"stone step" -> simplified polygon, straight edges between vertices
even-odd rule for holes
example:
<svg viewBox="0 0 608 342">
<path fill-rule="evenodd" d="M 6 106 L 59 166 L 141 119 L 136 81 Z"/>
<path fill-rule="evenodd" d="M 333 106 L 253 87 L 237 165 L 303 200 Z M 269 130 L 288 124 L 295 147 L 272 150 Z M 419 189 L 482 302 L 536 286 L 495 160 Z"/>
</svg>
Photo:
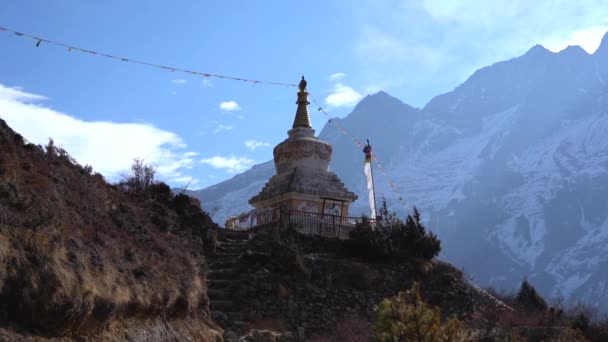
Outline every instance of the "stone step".
<svg viewBox="0 0 608 342">
<path fill-rule="evenodd" d="M 209 270 L 208 277 L 211 279 L 231 279 L 236 273 L 234 269 L 230 268 L 224 268 L 222 269 L 215 269 Z"/>
<path fill-rule="evenodd" d="M 230 252 L 241 253 L 246 249 L 242 247 L 229 246 L 221 245 L 223 246 L 219 246 L 216 250 L 217 253 L 222 252 Z"/>
<path fill-rule="evenodd" d="M 211 310 L 216 310 L 225 312 L 228 311 L 234 310 L 234 302 L 231 300 L 211 300 L 209 305 Z"/>
<path fill-rule="evenodd" d="M 228 246 L 243 247 L 247 245 L 248 245 L 247 241 L 243 241 L 225 240 L 219 240 L 219 245 L 224 246 Z"/>
<path fill-rule="evenodd" d="M 239 312 L 231 311 L 233 312 L 227 311 L 226 312 L 222 312 L 229 318 L 229 320 L 233 322 L 238 321 L 247 321 L 246 316 L 243 312 Z"/>
<path fill-rule="evenodd" d="M 243 249 L 247 249 L 248 245 L 249 244 L 243 243 L 244 244 L 229 243 L 223 242 L 217 245 L 218 248 L 234 248 Z"/>
<path fill-rule="evenodd" d="M 247 245 L 249 240 L 249 238 L 238 239 L 226 238 L 218 238 L 217 242 L 218 241 L 221 244 L 228 244 L 243 245 Z"/>
<path fill-rule="evenodd" d="M 237 252 L 232 252 L 218 251 L 215 255 L 219 258 L 227 258 L 236 259 L 243 253 Z"/>
<path fill-rule="evenodd" d="M 227 259 L 223 260 L 216 260 L 212 261 L 209 265 L 209 270 L 223 269 L 232 267 L 236 264 L 236 260 L 232 259 Z"/>
<path fill-rule="evenodd" d="M 225 231 L 220 234 L 220 238 L 225 238 L 235 240 L 247 240 L 250 238 L 251 234 L 250 232 L 242 231 Z"/>
<path fill-rule="evenodd" d="M 209 301 L 230 299 L 231 297 L 231 293 L 226 290 L 210 289 L 208 289 L 208 295 L 210 299 L 211 300 Z"/>
<path fill-rule="evenodd" d="M 248 322 L 238 320 L 234 320 L 230 323 L 234 326 L 238 327 L 241 331 L 245 331 L 249 329 L 250 327 L 250 323 Z"/>
<path fill-rule="evenodd" d="M 219 247 L 233 248 L 246 249 L 248 245 L 249 244 L 244 243 L 238 244 L 239 243 L 227 242 L 220 242 L 218 246 Z"/>
<path fill-rule="evenodd" d="M 219 239 L 217 240 L 223 244 L 227 244 L 242 245 L 246 245 L 248 240 L 249 239 L 243 240 L 237 240 L 225 238 L 223 239 Z"/>
<path fill-rule="evenodd" d="M 214 320 L 220 322 L 225 323 L 229 321 L 229 318 L 227 314 L 221 311 L 217 310 L 211 310 L 211 316 L 213 319 Z"/>
<path fill-rule="evenodd" d="M 210 263 L 229 263 L 227 262 L 236 263 L 237 261 L 239 259 L 232 256 L 224 257 L 226 256 L 219 256 L 215 255 L 217 256 L 212 257 L 210 261 Z"/>
<path fill-rule="evenodd" d="M 222 234 L 223 235 L 218 235 L 217 239 L 222 242 L 241 243 L 247 243 L 249 239 L 250 239 L 252 235 L 250 234 L 246 234 L 234 236 L 233 235 L 229 236 Z"/>
<path fill-rule="evenodd" d="M 229 287 L 230 287 L 233 282 L 233 280 L 225 279 L 209 279 L 208 278 L 207 283 L 209 289 L 225 289 Z"/>
</svg>

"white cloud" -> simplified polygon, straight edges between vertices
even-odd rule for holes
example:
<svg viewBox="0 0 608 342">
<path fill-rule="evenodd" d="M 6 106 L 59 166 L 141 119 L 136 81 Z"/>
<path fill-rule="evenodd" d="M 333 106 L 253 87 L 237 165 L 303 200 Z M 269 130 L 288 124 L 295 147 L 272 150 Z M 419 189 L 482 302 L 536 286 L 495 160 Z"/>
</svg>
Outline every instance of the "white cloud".
<svg viewBox="0 0 608 342">
<path fill-rule="evenodd" d="M 232 130 L 234 127 L 230 125 L 228 125 L 218 124 L 214 130 L 214 134 L 220 133 L 222 132 L 226 132 Z"/>
<path fill-rule="evenodd" d="M 45 99 L 44 96 L 28 93 L 17 88 L 10 88 L 0 84 L 0 115 L 13 129 L 21 134 L 29 141 L 35 144 L 46 145 L 50 137 L 82 165 L 88 164 L 111 180 L 117 180 L 120 174 L 129 170 L 134 157 L 143 158 L 145 162 L 156 166 L 159 178 L 183 176 L 182 172 L 193 164 L 192 158 L 196 153 L 182 150 L 187 147 L 180 137 L 174 133 L 160 129 L 148 124 L 101 122 L 84 121 L 35 103 L 27 103 Z"/>
<path fill-rule="evenodd" d="M 220 103 L 220 108 L 221 110 L 230 112 L 240 110 L 241 108 L 239 104 L 234 101 L 226 101 Z"/>
<path fill-rule="evenodd" d="M 175 79 L 171 81 L 173 84 L 180 85 L 186 84 L 188 81 L 184 79 Z"/>
<path fill-rule="evenodd" d="M 203 159 L 199 162 L 209 165 L 214 168 L 223 169 L 230 173 L 238 173 L 243 172 L 250 168 L 253 165 L 254 161 L 248 158 L 244 157 L 236 157 L 232 156 L 230 157 L 214 156 L 214 157 Z"/>
<path fill-rule="evenodd" d="M 329 81 L 336 81 L 340 80 L 346 76 L 346 74 L 342 73 L 333 73 L 335 74 L 331 74 L 328 78 Z"/>
<path fill-rule="evenodd" d="M 332 94 L 328 96 L 325 100 L 327 104 L 333 107 L 349 107 L 355 105 L 362 97 L 362 95 L 352 88 L 341 83 L 338 83 L 333 86 L 332 90 Z"/>
<path fill-rule="evenodd" d="M 249 149 L 253 151 L 259 147 L 267 147 L 271 146 L 270 143 L 258 141 L 253 139 L 251 139 L 245 141 L 245 146 Z"/>
<path fill-rule="evenodd" d="M 541 44 L 553 52 L 558 52 L 570 45 L 578 45 L 591 54 L 595 52 L 599 46 L 602 38 L 608 31 L 608 25 L 603 25 L 599 26 L 594 26 L 573 31 L 565 36 L 556 36 L 550 37 Z"/>
<path fill-rule="evenodd" d="M 41 101 L 49 99 L 44 96 L 35 94 L 27 93 L 23 91 L 22 87 L 6 87 L 0 84 L 0 100 L 9 101 L 13 101 L 23 103 L 36 102 Z"/>
<path fill-rule="evenodd" d="M 206 78 L 202 80 L 201 85 L 204 87 L 213 87 L 213 83 L 209 80 Z"/>
<path fill-rule="evenodd" d="M 489 1 L 467 0 L 389 0 L 377 1 L 367 0 L 352 8 L 357 23 L 353 57 L 359 71 L 358 80 L 363 85 L 389 84 L 390 88 L 383 87 L 384 90 L 408 95 L 410 104 L 421 106 L 432 96 L 449 91 L 462 82 L 478 68 L 522 55 L 534 45 L 540 43 L 552 50 L 560 50 L 569 45 L 580 45 L 589 52 L 596 50 L 602 34 L 608 29 L 608 7 L 603 0 L 572 1 L 568 0 L 495 0 Z"/>
</svg>

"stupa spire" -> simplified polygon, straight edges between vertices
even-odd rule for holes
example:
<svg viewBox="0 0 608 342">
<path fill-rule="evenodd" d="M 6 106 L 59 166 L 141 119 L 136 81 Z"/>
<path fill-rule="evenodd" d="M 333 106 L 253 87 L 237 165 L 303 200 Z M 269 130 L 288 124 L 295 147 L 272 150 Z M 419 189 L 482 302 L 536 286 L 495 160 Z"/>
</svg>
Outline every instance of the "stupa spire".
<svg viewBox="0 0 608 342">
<path fill-rule="evenodd" d="M 298 105 L 293 125 L 293 128 L 300 127 L 311 127 L 311 125 L 307 105 L 311 103 L 308 100 L 308 94 L 309 94 L 306 90 L 307 83 L 303 75 L 298 87 L 298 98 L 296 104 Z"/>
</svg>

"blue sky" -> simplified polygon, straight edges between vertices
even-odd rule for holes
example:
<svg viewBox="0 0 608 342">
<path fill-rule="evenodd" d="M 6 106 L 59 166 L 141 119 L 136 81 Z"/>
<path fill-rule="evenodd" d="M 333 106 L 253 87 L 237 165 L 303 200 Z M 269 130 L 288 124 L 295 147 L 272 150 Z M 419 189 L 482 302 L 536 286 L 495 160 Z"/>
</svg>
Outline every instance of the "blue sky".
<svg viewBox="0 0 608 342">
<path fill-rule="evenodd" d="M 0 26 L 92 50 L 165 65 L 216 74 L 297 84 L 301 75 L 306 75 L 311 93 L 332 116 L 346 116 L 363 96 L 383 90 L 411 105 L 422 108 L 433 96 L 452 90 L 479 67 L 521 55 L 537 42 L 556 52 L 570 45 L 580 45 L 591 54 L 608 28 L 608 8 L 602 0 L 474 1 L 467 0 L 255 1 L 162 1 L 4 0 L 0 2 Z M 209 186 L 272 158 L 272 147 L 284 139 L 295 114 L 295 88 L 244 83 L 167 71 L 75 52 L 44 43 L 35 48 L 36 42 L 4 32 L 0 32 L 0 116 L 32 142 L 44 144 L 51 136 L 82 164 L 89 164 L 112 180 L 128 170 L 131 160 L 137 156 L 158 167 L 160 178 L 174 186 L 183 186 L 191 179 L 190 189 Z M 314 128 L 319 132 L 328 118 L 310 106 Z"/>
</svg>

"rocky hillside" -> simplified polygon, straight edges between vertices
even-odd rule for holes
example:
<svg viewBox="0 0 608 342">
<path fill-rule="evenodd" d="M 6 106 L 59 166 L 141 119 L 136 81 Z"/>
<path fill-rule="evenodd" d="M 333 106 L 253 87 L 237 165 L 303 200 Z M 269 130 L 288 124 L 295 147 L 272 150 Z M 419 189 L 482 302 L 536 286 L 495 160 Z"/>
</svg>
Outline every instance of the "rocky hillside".
<svg viewBox="0 0 608 342">
<path fill-rule="evenodd" d="M 365 340 L 369 340 L 370 328 L 374 313 L 374 307 L 384 299 L 410 288 L 414 281 L 421 282 L 424 297 L 430 304 L 439 306 L 444 317 L 456 317 L 468 322 L 474 322 L 483 311 L 495 313 L 514 310 L 469 282 L 460 271 L 445 262 L 408 258 L 398 264 L 386 260 L 375 262 L 359 258 L 348 257 L 344 252 L 344 241 L 299 234 L 293 230 L 264 228 L 251 235 L 242 248 L 242 252 L 231 266 L 219 267 L 213 272 L 230 276 L 231 282 L 222 286 L 222 292 L 226 294 L 220 301 L 224 305 L 213 312 L 228 330 L 234 330 L 234 336 L 242 328 L 270 328 L 279 332 L 288 332 L 293 336 L 307 339 L 332 334 L 337 325 L 356 322 L 368 336 Z M 241 323 L 235 325 L 228 321 L 236 318 Z M 238 319 L 234 312 L 238 307 Z M 220 298 L 217 292 L 213 295 Z"/>
<path fill-rule="evenodd" d="M 101 175 L 91 173 L 91 169 L 76 164 L 63 149 L 50 145 L 45 149 L 25 142 L 0 119 L 0 340 L 79 340 L 83 339 L 147 341 L 152 340 L 182 340 L 215 341 L 221 330 L 211 319 L 208 304 L 204 251 L 213 239 L 207 236 L 215 226 L 195 200 L 183 195 L 174 196 L 165 184 L 152 185 L 147 191 L 135 193 L 106 183 Z"/>
<path fill-rule="evenodd" d="M 416 311 L 437 312 L 437 323 L 458 320 L 462 338 L 442 340 L 520 341 L 604 341 L 608 333 L 608 322 L 592 323 L 581 317 L 591 317 L 583 311 L 563 311 L 564 307 L 550 308 L 528 281 L 524 281 L 516 295 L 506 296 L 508 304 L 476 286 L 462 271 L 443 261 L 416 257 L 380 257 L 376 254 L 361 253 L 360 244 L 367 245 L 370 240 L 344 241 L 300 234 L 294 230 L 267 227 L 248 232 L 239 232 L 239 236 L 249 235 L 241 241 L 234 232 L 228 239 L 222 255 L 236 254 L 234 259 L 212 262 L 214 290 L 211 301 L 214 315 L 226 330 L 224 337 L 227 341 L 238 340 L 238 335 L 249 341 L 321 341 L 356 342 L 370 341 L 378 332 L 383 323 L 378 318 L 379 308 L 399 293 L 409 295 L 418 283 L 420 298 Z M 405 318 L 407 309 L 396 316 L 394 332 L 414 324 L 415 317 Z M 417 340 L 411 331 L 400 336 L 394 340 L 404 341 Z M 390 310 L 404 310 L 407 306 L 398 306 Z"/>
<path fill-rule="evenodd" d="M 441 247 L 424 229 L 391 235 L 395 245 L 387 249 L 379 248 L 366 237 L 346 241 L 301 235 L 287 227 L 266 227 L 257 231 L 236 232 L 219 229 L 200 208 L 198 201 L 184 195 L 174 196 L 166 185 L 159 183 L 137 191 L 123 185 L 110 185 L 99 175 L 73 161 L 65 151 L 50 144 L 45 148 L 26 143 L 0 119 L 0 340 L 63 341 L 89 340 L 132 341 L 293 341 L 312 340 L 364 341 L 370 338 L 372 321 L 379 303 L 418 282 L 425 302 L 416 303 L 427 312 L 436 312 L 427 303 L 440 309 L 437 324 L 449 318 L 458 319 L 465 333 L 507 336 L 512 326 L 532 323 L 541 327 L 543 336 L 573 332 L 566 324 L 547 326 L 547 307 L 536 308 L 534 321 L 515 322 L 511 317 L 526 317 L 519 307 L 525 301 L 509 306 L 477 287 L 452 265 L 433 259 Z M 421 229 L 420 220 L 408 218 L 407 229 Z M 435 251 L 428 255 L 412 247 Z M 385 256 L 389 249 L 398 259 Z M 375 231 L 363 229 L 365 236 Z"/>
<path fill-rule="evenodd" d="M 369 138 L 378 157 L 404 197 L 404 204 L 399 200 L 381 173 L 376 172 L 377 194 L 387 198 L 392 208 L 402 214 L 414 204 L 420 208 L 428 225 L 437 232 L 445 244 L 444 255 L 449 261 L 466 269 L 481 285 L 513 289 L 525 275 L 535 282 L 544 295 L 603 304 L 607 310 L 608 278 L 603 271 L 608 265 L 605 247 L 608 243 L 608 191 L 608 137 L 608 34 L 592 56 L 579 47 L 571 47 L 554 54 L 538 44 L 522 56 L 482 68 L 451 92 L 437 96 L 421 109 L 415 109 L 383 92 L 364 98 L 347 117 L 335 122 L 361 140 Z M 247 199 L 256 194 L 274 171 L 271 163 L 264 163 L 230 180 L 194 193 L 220 223 L 228 216 L 248 209 Z M 335 147 L 331 167 L 359 197 L 351 212 L 367 212 L 364 179 L 362 169 L 363 153 L 346 137 L 328 123 L 318 136 Z"/>
</svg>

